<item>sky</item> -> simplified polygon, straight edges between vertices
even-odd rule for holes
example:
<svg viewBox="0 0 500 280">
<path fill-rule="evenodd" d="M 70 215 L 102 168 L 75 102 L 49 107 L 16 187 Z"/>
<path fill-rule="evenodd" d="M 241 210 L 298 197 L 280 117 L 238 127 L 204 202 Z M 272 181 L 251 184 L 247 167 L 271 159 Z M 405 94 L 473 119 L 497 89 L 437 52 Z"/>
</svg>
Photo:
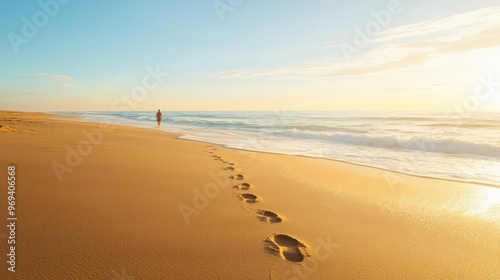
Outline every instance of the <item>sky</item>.
<svg viewBox="0 0 500 280">
<path fill-rule="evenodd" d="M 500 2 L 496 0 L 355 0 L 351 1 L 311 0 L 210 0 L 188 1 L 147 0 L 143 1 L 93 0 L 47 0 L 31 1 L 3 0 L 0 5 L 0 110 L 44 111 L 153 110 L 160 108 L 166 111 L 261 110 L 408 111 L 500 111 Z"/>
</svg>

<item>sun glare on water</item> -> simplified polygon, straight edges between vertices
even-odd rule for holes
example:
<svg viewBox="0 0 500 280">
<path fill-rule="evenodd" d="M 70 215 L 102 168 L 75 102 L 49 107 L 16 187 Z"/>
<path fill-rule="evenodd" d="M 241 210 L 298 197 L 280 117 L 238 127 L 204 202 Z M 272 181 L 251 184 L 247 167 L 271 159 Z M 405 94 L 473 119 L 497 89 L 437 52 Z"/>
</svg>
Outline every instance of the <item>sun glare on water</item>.
<svg viewBox="0 0 500 280">
<path fill-rule="evenodd" d="M 477 196 L 472 199 L 476 204 L 468 211 L 468 214 L 476 215 L 487 216 L 491 218 L 500 220 L 500 189 L 495 188 L 491 187 L 487 187 L 477 193 Z"/>
</svg>

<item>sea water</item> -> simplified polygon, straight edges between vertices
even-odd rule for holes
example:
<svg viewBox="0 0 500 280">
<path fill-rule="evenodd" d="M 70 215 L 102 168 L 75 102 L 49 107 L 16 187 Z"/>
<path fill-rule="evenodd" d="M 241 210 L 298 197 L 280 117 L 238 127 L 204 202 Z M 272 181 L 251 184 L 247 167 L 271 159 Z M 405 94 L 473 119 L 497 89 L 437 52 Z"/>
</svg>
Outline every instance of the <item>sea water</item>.
<svg viewBox="0 0 500 280">
<path fill-rule="evenodd" d="M 284 111 L 268 112 L 165 112 L 161 130 L 183 134 L 180 138 L 207 142 L 238 149 L 296 155 L 338 160 L 415 175 L 494 185 L 500 186 L 500 113 L 476 113 L 465 116 L 423 112 L 418 113 L 374 112 L 288 112 Z M 155 111 L 101 112 L 64 112 L 84 116 L 84 120 L 153 128 L 157 128 Z"/>
</svg>

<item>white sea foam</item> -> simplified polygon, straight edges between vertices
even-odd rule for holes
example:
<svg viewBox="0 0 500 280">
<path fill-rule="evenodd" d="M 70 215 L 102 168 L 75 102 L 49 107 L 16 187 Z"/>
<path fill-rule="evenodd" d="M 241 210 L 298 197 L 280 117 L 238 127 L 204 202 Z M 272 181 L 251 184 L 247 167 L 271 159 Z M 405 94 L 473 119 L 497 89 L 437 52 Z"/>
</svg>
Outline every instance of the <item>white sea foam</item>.
<svg viewBox="0 0 500 280">
<path fill-rule="evenodd" d="M 419 136 L 407 136 L 395 135 L 385 136 L 359 135 L 348 133 L 333 133 L 309 131 L 300 131 L 296 129 L 292 130 L 275 132 L 274 134 L 289 138 L 297 138 L 319 140 L 343 144 L 362 146 L 367 146 L 380 148 L 412 150 L 432 152 L 440 153 L 477 155 L 495 157 L 500 157 L 500 146 L 488 143 L 479 143 L 461 140 L 454 138 L 447 137 Z"/>
</svg>

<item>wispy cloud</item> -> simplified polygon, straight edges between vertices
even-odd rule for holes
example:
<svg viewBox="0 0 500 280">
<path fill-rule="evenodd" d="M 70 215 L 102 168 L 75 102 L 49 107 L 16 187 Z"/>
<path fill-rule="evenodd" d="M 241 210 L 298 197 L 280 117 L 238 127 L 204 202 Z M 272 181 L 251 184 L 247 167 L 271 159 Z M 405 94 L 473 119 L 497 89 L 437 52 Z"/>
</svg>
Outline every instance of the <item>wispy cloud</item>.
<svg viewBox="0 0 500 280">
<path fill-rule="evenodd" d="M 500 6 L 497 7 L 488 7 L 469 12 L 462 13 L 441 19 L 435 19 L 388 29 L 388 30 L 380 32 L 374 42 L 382 42 L 408 38 L 411 39 L 417 39 L 431 36 L 441 41 L 456 41 L 482 33 L 492 29 L 496 29 L 500 27 Z"/>
<path fill-rule="evenodd" d="M 296 67 L 288 68 L 281 68 L 265 70 L 249 71 L 234 71 L 218 73 L 210 76 L 221 78 L 252 78 L 266 76 L 271 76 L 275 79 L 279 80 L 290 79 L 318 79 L 336 76 L 357 76 L 366 75 L 383 71 L 387 71 L 426 63 L 429 58 L 436 55 L 435 51 L 414 50 L 410 51 L 397 45 L 386 45 L 377 47 L 368 53 L 351 61 L 340 59 L 332 59 L 327 62 L 316 62 Z"/>
<path fill-rule="evenodd" d="M 41 73 L 37 73 L 39 74 L 35 74 L 31 77 L 35 78 L 46 79 L 53 79 L 64 80 L 68 80 L 73 79 L 69 76 L 60 74 L 53 74 Z"/>
<path fill-rule="evenodd" d="M 211 77 L 226 78 L 251 78 L 267 76 L 277 80 L 292 79 L 313 79 L 338 76 L 358 76 L 399 69 L 423 64 L 444 54 L 471 51 L 489 47 L 500 46 L 500 6 L 498 7 L 491 7 L 463 13 L 440 19 L 435 19 L 388 29 L 380 33 L 373 41 L 373 47 L 367 52 L 349 61 L 342 58 L 333 58 L 287 68 L 264 69 L 245 71 L 231 71 L 212 74 Z"/>
</svg>

